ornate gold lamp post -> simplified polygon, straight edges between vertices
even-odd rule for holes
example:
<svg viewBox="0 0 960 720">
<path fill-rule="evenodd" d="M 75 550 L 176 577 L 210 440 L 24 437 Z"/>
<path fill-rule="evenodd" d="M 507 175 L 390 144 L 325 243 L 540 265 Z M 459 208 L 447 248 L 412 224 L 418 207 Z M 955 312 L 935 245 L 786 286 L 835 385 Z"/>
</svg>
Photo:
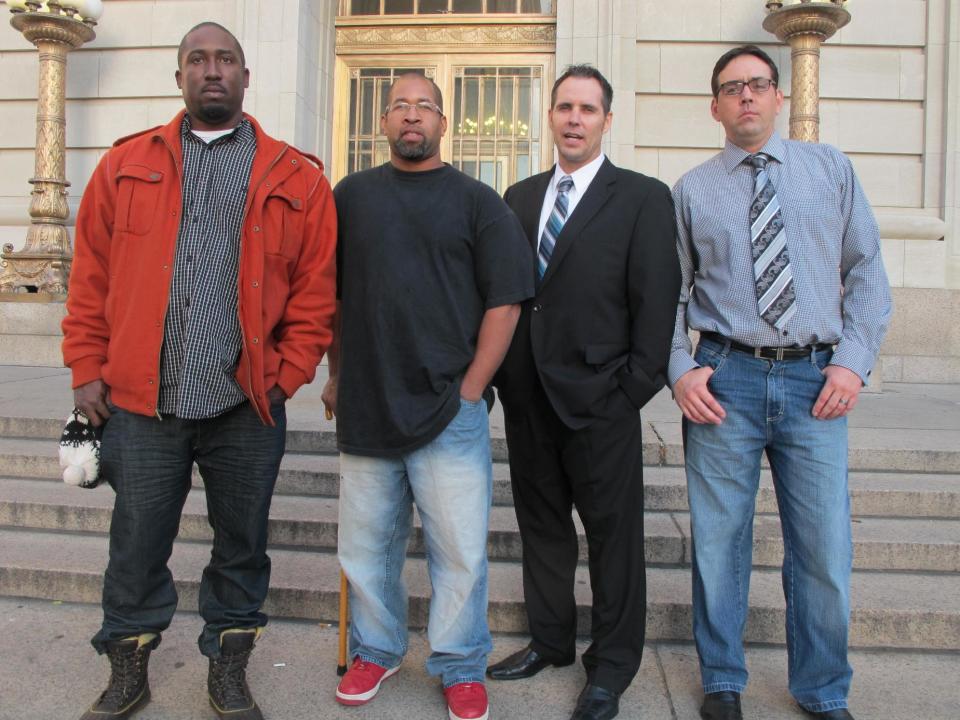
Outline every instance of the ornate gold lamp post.
<svg viewBox="0 0 960 720">
<path fill-rule="evenodd" d="M 13 14 L 10 24 L 38 48 L 40 68 L 36 126 L 35 175 L 29 182 L 33 185 L 30 207 L 31 222 L 23 250 L 13 252 L 12 244 L 4 245 L 2 254 L 3 267 L 0 271 L 0 300 L 63 300 L 66 295 L 72 253 L 65 223 L 69 213 L 66 197 L 65 158 L 65 92 L 67 53 L 96 37 L 92 28 L 102 11 L 101 0 L 7 0 L 7 5 Z"/>
<path fill-rule="evenodd" d="M 814 142 L 819 141 L 819 77 L 821 44 L 850 21 L 850 13 L 843 7 L 845 0 L 769 0 L 765 3 L 768 13 L 763 23 L 763 28 L 791 46 L 792 73 L 790 125 L 790 139 Z"/>
</svg>

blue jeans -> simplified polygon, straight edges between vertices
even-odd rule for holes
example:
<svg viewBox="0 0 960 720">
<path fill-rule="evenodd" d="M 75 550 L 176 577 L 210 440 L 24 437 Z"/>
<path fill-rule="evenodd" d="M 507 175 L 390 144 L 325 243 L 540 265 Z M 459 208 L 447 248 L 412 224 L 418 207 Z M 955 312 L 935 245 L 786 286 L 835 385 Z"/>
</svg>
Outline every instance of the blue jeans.
<svg viewBox="0 0 960 720">
<path fill-rule="evenodd" d="M 191 471 L 195 461 L 205 484 L 208 517 L 214 536 L 210 562 L 203 571 L 199 591 L 199 610 L 206 623 L 198 641 L 204 656 L 220 657 L 219 634 L 226 629 L 261 627 L 268 619 L 260 610 L 268 590 L 271 562 L 266 552 L 268 511 L 285 443 L 285 408 L 281 403 L 270 408 L 276 426 L 265 426 L 248 402 L 216 417 L 200 420 L 144 416 L 113 407 L 102 438 L 102 472 L 117 494 L 110 527 L 110 554 L 103 587 L 103 625 L 92 641 L 99 652 L 106 651 L 106 642 L 144 633 L 160 633 L 168 627 L 179 602 L 173 578 L 167 565 L 179 527 L 181 512 L 191 485 Z"/>
<path fill-rule="evenodd" d="M 341 454 L 341 480 L 339 510 L 339 559 L 350 585 L 351 620 L 350 655 L 391 669 L 400 663 L 408 647 L 408 598 L 402 574 L 412 520 L 412 506 L 415 502 L 422 522 L 432 594 L 427 634 L 432 652 L 426 663 L 429 674 L 442 677 L 444 688 L 460 682 L 482 682 L 492 644 L 487 622 L 487 565 L 486 544 L 492 492 L 492 468 L 486 403 L 461 400 L 460 411 L 439 436 L 426 445 L 395 459 Z"/>
<path fill-rule="evenodd" d="M 784 545 L 782 580 L 786 604 L 786 630 L 790 692 L 800 705 L 815 712 L 846 707 L 852 670 L 847 661 L 850 580 L 852 549 L 847 474 L 847 436 L 846 417 L 822 422 L 810 414 L 824 381 L 822 371 L 832 356 L 829 350 L 780 361 L 759 359 L 710 340 L 701 340 L 695 358 L 700 365 L 714 368 L 708 387 L 728 414 L 721 426 L 684 423 L 685 456 L 693 545 L 693 598 L 694 628 L 704 692 L 743 691 L 748 679 L 742 641 L 747 616 L 755 500 L 759 482 L 761 456 L 765 451 L 771 466 L 781 522 Z"/>
</svg>

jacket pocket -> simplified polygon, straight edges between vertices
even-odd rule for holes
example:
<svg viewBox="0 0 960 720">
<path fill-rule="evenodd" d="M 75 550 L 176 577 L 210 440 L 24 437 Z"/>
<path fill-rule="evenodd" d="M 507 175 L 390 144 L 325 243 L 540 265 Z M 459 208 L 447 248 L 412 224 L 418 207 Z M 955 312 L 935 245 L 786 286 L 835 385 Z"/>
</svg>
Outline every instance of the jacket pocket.
<svg viewBox="0 0 960 720">
<path fill-rule="evenodd" d="M 152 230 L 160 201 L 163 173 L 141 165 L 127 165 L 120 168 L 116 176 L 118 191 L 114 230 L 135 235 L 145 235 Z"/>
<path fill-rule="evenodd" d="M 282 255 L 288 259 L 295 260 L 299 255 L 304 223 L 303 200 L 289 193 L 282 187 L 277 187 L 266 197 L 265 218 L 265 251 L 269 254 Z"/>
</svg>

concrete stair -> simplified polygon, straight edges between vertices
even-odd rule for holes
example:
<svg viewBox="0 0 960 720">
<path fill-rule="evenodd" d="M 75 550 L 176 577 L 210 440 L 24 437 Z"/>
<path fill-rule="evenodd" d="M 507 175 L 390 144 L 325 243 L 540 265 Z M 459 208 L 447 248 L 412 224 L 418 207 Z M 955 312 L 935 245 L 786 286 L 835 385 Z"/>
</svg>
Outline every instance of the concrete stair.
<svg viewBox="0 0 960 720">
<path fill-rule="evenodd" d="M 922 441 L 892 442 L 882 430 L 853 429 L 851 433 L 851 493 L 855 565 L 852 596 L 851 642 L 854 646 L 930 650 L 960 650 L 960 444 L 924 448 Z M 0 595 L 99 603 L 112 499 L 109 487 L 86 492 L 60 483 L 55 441 L 62 427 L 60 419 L 0 414 Z M 273 573 L 268 612 L 276 616 L 336 621 L 338 577 L 336 557 L 338 470 L 332 431 L 321 423 L 292 423 L 271 515 Z M 645 438 L 646 553 L 648 564 L 648 637 L 652 642 L 690 639 L 689 521 L 678 431 L 671 423 L 652 422 Z M 494 415 L 494 501 L 488 546 L 491 560 L 490 621 L 494 632 L 525 632 L 520 565 L 520 541 L 511 504 L 505 446 Z M 748 642 L 783 644 L 784 615 L 779 566 L 782 549 L 771 478 L 765 470 L 757 504 Z M 181 607 L 195 607 L 200 572 L 208 557 L 210 536 L 201 481 L 195 477 L 171 564 L 181 592 Z M 429 599 L 429 582 L 417 523 L 406 571 L 411 597 L 411 627 L 424 627 Z M 576 586 L 582 632 L 589 628 L 589 582 L 585 565 L 581 565 Z"/>
</svg>

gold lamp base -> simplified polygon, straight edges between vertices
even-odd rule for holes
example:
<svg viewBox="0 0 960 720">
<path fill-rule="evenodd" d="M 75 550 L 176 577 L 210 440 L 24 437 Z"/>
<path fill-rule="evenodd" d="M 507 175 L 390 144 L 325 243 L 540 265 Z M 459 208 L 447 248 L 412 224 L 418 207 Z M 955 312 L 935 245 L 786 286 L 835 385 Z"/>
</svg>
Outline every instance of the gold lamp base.
<svg viewBox="0 0 960 720">
<path fill-rule="evenodd" d="M 820 47 L 823 42 L 834 35 L 838 29 L 848 24 L 852 16 L 839 2 L 804 2 L 776 8 L 777 3 L 771 3 L 767 6 L 772 8 L 763 23 L 763 28 L 791 46 L 792 77 L 791 90 L 790 135 L 791 139 L 813 142 L 819 142 L 819 97 Z"/>
<path fill-rule="evenodd" d="M 33 186 L 30 205 L 31 222 L 23 249 L 14 253 L 12 244 L 5 244 L 0 259 L 0 300 L 21 300 L 48 301 L 65 299 L 72 256 L 66 223 L 69 213 L 66 196 L 69 185 L 65 177 L 65 93 L 67 54 L 95 37 L 95 31 L 85 22 L 53 12 L 18 12 L 11 17 L 11 25 L 38 48 L 40 65 L 35 156 L 35 176 L 29 181 Z"/>
</svg>

